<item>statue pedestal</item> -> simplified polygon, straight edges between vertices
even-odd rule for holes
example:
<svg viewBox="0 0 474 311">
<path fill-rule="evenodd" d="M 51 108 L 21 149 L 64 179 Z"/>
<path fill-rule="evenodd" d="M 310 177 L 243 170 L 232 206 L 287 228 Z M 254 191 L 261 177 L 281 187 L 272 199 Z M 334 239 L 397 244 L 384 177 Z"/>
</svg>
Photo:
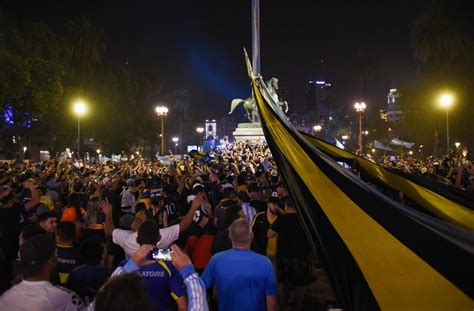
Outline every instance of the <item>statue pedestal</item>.
<svg viewBox="0 0 474 311">
<path fill-rule="evenodd" d="M 265 137 L 260 123 L 239 123 L 236 129 L 233 133 L 234 138 L 236 142 L 243 141 L 261 142 L 265 141 Z"/>
</svg>

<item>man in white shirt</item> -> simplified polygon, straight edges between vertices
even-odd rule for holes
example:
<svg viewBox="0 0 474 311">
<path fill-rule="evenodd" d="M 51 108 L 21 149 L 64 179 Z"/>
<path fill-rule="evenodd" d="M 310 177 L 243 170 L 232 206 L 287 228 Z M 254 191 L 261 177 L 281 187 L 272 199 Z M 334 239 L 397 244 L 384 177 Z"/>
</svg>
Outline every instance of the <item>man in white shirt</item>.
<svg viewBox="0 0 474 311">
<path fill-rule="evenodd" d="M 62 310 L 83 310 L 84 306 L 80 297 L 73 292 L 59 286 L 56 286 L 50 283 L 50 275 L 57 263 L 56 247 L 55 242 L 52 238 L 46 235 L 38 235 L 27 240 L 20 250 L 20 261 L 22 268 L 23 280 L 18 284 L 14 286 L 4 293 L 0 298 L 0 310 L 26 310 L 30 311 L 37 310 L 45 311 Z"/>
<path fill-rule="evenodd" d="M 136 240 L 137 236 L 137 231 L 143 220 L 137 213 L 131 227 L 133 230 L 128 230 L 116 229 L 113 224 L 112 207 L 108 201 L 102 201 L 102 209 L 106 216 L 106 220 L 104 224 L 104 228 L 107 235 L 112 236 L 113 242 L 121 247 L 129 258 L 138 250 L 139 246 Z M 161 238 L 157 244 L 157 248 L 166 248 L 179 238 L 179 233 L 188 228 L 192 221 L 194 214 L 201 204 L 204 199 L 204 191 L 196 196 L 192 203 L 192 206 L 185 216 L 181 219 L 180 223 L 166 228 L 160 229 L 160 234 Z"/>
</svg>

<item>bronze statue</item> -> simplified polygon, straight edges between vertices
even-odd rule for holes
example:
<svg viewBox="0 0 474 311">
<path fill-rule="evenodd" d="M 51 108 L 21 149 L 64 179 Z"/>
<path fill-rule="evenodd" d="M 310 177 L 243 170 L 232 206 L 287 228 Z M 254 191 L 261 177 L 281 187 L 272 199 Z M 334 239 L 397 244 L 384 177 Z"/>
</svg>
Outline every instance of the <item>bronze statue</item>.
<svg viewBox="0 0 474 311">
<path fill-rule="evenodd" d="M 255 101 L 253 94 L 252 96 L 245 99 L 236 98 L 232 100 L 229 115 L 236 109 L 238 105 L 243 104 L 246 111 L 246 116 L 250 122 L 255 123 L 259 123 L 259 118 Z M 270 95 L 274 101 L 279 104 L 277 105 L 282 109 L 284 113 L 288 112 L 288 105 L 286 101 L 281 102 L 278 98 L 277 90 L 278 90 L 278 78 L 271 78 L 266 84 L 268 90 Z"/>
</svg>

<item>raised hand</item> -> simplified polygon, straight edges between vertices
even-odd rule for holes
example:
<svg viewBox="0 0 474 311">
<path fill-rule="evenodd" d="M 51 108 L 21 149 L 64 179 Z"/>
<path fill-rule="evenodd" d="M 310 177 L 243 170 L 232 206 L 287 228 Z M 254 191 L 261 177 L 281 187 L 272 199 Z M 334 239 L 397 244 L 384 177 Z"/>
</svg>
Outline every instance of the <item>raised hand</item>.
<svg viewBox="0 0 474 311">
<path fill-rule="evenodd" d="M 174 244 L 170 247 L 172 251 L 171 253 L 172 263 L 175 267 L 175 268 L 179 270 L 184 267 L 190 264 L 192 264 L 190 259 L 188 255 L 181 251 L 181 249 L 176 245 Z"/>
</svg>

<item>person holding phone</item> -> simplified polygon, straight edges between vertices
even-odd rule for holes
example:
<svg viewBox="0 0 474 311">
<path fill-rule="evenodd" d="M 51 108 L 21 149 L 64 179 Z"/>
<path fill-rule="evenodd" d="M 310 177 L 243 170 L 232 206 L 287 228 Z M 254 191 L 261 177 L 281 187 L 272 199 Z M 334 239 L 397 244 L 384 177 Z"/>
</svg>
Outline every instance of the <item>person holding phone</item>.
<svg viewBox="0 0 474 311">
<path fill-rule="evenodd" d="M 144 246 L 149 250 L 143 259 L 138 263 L 133 260 L 136 259 L 136 253 L 128 260 L 122 262 L 112 274 L 112 277 L 118 275 L 128 272 L 135 271 L 143 278 L 150 297 L 152 301 L 154 310 L 174 310 L 177 305 L 178 310 L 183 311 L 187 309 L 186 290 L 181 276 L 171 262 L 163 259 L 167 259 L 171 260 L 171 257 L 167 258 L 159 259 L 159 255 L 170 253 L 169 249 L 155 251 L 156 245 L 161 238 L 159 226 L 154 221 L 148 220 L 141 224 L 138 230 L 137 238 L 137 242 L 140 246 L 139 250 Z"/>
</svg>

